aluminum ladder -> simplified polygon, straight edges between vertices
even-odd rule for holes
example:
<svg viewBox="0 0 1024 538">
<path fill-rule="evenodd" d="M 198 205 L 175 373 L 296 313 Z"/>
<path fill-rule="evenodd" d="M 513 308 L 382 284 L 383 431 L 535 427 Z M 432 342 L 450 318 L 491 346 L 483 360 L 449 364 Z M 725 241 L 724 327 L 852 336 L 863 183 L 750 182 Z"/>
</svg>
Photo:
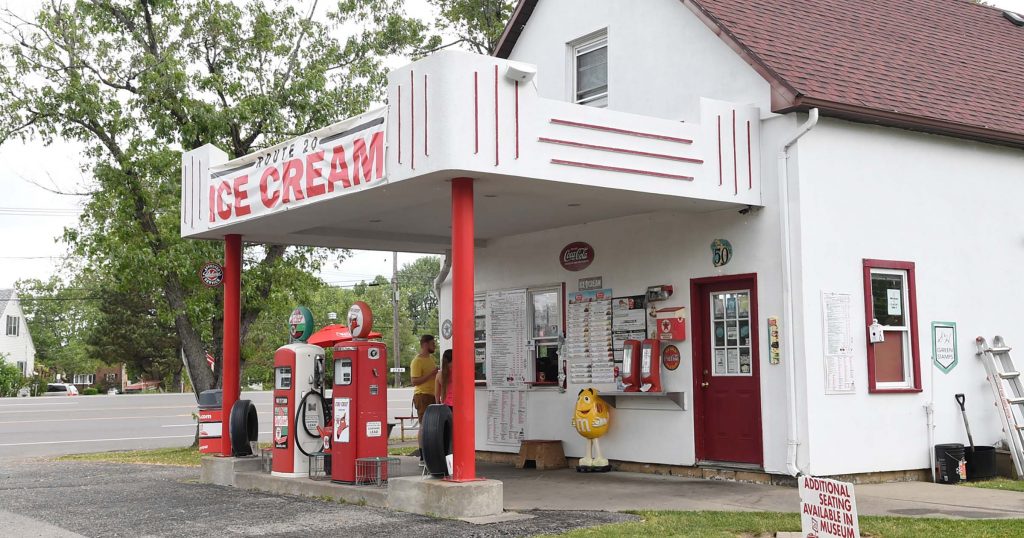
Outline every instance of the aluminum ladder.
<svg viewBox="0 0 1024 538">
<path fill-rule="evenodd" d="M 1014 364 L 1009 353 L 1012 349 L 1007 346 L 1001 336 L 995 336 L 990 347 L 983 337 L 976 338 L 977 355 L 983 362 L 999 413 L 1004 433 L 1007 435 L 1009 448 L 1012 455 L 1018 477 L 1024 477 L 1024 385 L 1021 378 L 1021 372 Z"/>
</svg>

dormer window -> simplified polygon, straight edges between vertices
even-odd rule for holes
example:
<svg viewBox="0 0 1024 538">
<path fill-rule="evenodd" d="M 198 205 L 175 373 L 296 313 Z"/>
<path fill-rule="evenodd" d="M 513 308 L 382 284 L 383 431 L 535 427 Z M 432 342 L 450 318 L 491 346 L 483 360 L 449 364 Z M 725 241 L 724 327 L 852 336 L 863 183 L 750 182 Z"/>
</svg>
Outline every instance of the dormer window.
<svg viewBox="0 0 1024 538">
<path fill-rule="evenodd" d="M 608 95 L 608 71 L 607 67 L 608 53 L 606 32 L 602 32 L 588 37 L 572 45 L 574 67 L 573 72 L 573 97 L 575 103 L 598 107 L 606 107 Z"/>
</svg>

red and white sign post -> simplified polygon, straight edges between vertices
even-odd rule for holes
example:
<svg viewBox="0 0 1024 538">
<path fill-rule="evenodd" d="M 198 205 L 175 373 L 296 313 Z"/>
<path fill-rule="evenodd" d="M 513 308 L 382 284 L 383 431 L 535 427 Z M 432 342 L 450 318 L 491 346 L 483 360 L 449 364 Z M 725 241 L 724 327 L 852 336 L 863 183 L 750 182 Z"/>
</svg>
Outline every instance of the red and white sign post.
<svg viewBox="0 0 1024 538">
<path fill-rule="evenodd" d="M 802 534 L 807 538 L 856 538 L 860 536 L 856 503 L 853 484 L 828 479 L 803 476 L 799 478 L 799 493 L 801 500 L 801 511 Z"/>
</svg>

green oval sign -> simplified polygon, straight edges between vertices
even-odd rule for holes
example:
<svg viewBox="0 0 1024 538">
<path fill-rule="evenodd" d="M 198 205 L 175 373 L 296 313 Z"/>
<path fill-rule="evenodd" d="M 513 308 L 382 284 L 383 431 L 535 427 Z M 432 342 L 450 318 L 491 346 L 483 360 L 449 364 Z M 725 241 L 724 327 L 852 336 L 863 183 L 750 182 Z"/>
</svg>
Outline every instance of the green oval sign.
<svg viewBox="0 0 1024 538">
<path fill-rule="evenodd" d="M 303 306 L 298 306 L 292 312 L 288 320 L 288 326 L 290 335 L 293 340 L 304 342 L 312 335 L 314 325 L 312 313 L 309 309 Z"/>
</svg>

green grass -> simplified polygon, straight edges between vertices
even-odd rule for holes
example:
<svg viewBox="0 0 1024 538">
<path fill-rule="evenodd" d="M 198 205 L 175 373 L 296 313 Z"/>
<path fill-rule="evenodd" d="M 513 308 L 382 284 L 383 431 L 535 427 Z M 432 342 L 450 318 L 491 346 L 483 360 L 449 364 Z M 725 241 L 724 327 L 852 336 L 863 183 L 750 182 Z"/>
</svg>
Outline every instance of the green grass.
<svg viewBox="0 0 1024 538">
<path fill-rule="evenodd" d="M 748 537 L 762 534 L 770 536 L 779 531 L 800 531 L 800 516 L 794 513 L 750 512 L 686 512 L 642 511 L 633 513 L 641 517 L 640 521 L 606 525 L 573 531 L 562 535 L 574 538 L 586 537 L 661 536 L 728 537 Z M 862 535 L 876 537 L 894 538 L 926 536 L 930 538 L 949 537 L 992 537 L 1019 536 L 1024 534 L 1024 523 L 1020 520 L 955 520 L 947 519 L 862 516 L 859 523 Z"/>
<path fill-rule="evenodd" d="M 408 446 L 393 446 L 388 448 L 388 454 L 392 456 L 410 456 L 418 449 L 418 445 L 412 445 Z"/>
<path fill-rule="evenodd" d="M 1013 480 L 1006 478 L 997 478 L 988 480 L 969 482 L 961 482 L 961 485 L 972 487 L 980 488 L 1004 490 L 1011 491 L 1024 492 L 1024 480 Z"/>
<path fill-rule="evenodd" d="M 58 461 L 87 461 L 132 464 L 148 464 L 199 467 L 201 462 L 201 455 L 196 448 L 188 447 L 184 448 L 165 448 L 145 450 L 119 451 L 68 455 L 57 458 Z"/>
</svg>

